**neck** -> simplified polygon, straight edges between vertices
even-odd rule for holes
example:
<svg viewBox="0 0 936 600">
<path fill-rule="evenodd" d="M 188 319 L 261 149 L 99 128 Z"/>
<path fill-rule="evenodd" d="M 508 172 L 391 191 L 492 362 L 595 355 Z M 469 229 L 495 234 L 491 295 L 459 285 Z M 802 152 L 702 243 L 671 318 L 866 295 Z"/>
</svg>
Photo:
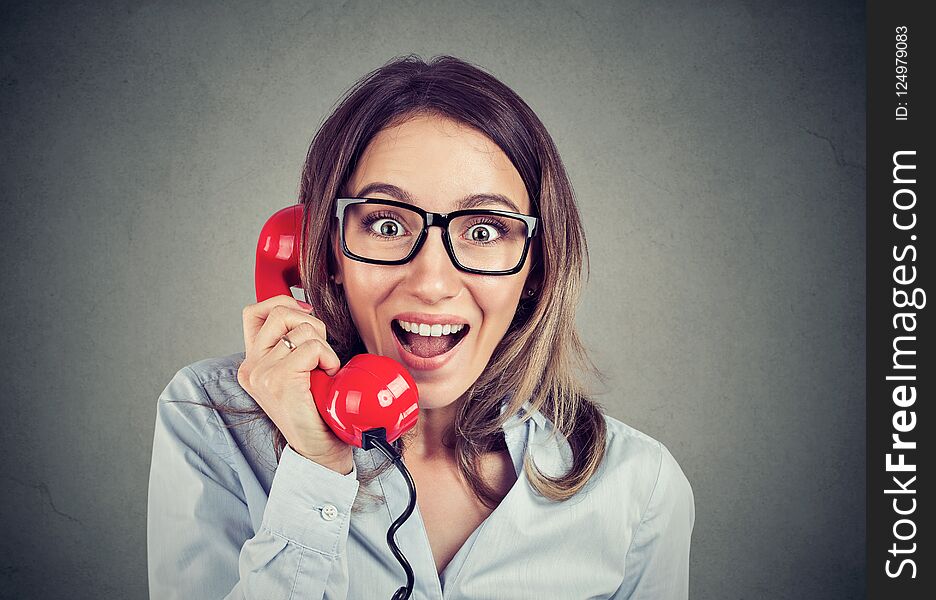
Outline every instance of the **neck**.
<svg viewBox="0 0 936 600">
<path fill-rule="evenodd" d="M 406 454 L 408 459 L 414 459 L 422 461 L 454 460 L 455 454 L 454 450 L 445 446 L 443 441 L 452 428 L 457 410 L 457 402 L 444 407 L 432 409 L 420 409 L 419 418 L 416 425 L 406 439 Z"/>
</svg>

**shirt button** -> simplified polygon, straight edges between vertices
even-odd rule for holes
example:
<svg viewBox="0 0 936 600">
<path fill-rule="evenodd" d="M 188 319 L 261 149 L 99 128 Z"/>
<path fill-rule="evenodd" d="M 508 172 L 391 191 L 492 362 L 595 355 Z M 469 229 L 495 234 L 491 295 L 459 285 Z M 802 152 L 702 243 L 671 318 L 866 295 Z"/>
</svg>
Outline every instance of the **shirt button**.
<svg viewBox="0 0 936 600">
<path fill-rule="evenodd" d="M 335 506 L 330 504 L 325 504 L 321 509 L 321 515 L 324 520 L 329 521 L 334 520 L 338 515 L 338 511 Z"/>
</svg>

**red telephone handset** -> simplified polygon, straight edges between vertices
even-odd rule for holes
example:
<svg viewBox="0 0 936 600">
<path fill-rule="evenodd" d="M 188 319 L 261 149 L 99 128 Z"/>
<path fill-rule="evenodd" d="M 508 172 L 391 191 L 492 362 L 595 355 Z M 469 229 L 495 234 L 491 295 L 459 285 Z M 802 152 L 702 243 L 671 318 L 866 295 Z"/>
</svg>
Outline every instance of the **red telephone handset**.
<svg viewBox="0 0 936 600">
<path fill-rule="evenodd" d="M 340 439 L 353 446 L 364 447 L 363 433 L 383 427 L 387 442 L 392 442 L 412 427 L 418 420 L 418 392 L 416 383 L 406 369 L 393 359 L 378 355 L 363 354 L 352 357 L 332 378 L 318 368 L 310 372 L 310 388 L 319 413 L 325 422 Z M 301 286 L 298 268 L 298 253 L 301 246 L 302 204 L 297 204 L 278 211 L 263 225 L 257 247 L 255 278 L 256 294 L 258 302 L 279 294 L 292 295 L 291 288 Z"/>
</svg>

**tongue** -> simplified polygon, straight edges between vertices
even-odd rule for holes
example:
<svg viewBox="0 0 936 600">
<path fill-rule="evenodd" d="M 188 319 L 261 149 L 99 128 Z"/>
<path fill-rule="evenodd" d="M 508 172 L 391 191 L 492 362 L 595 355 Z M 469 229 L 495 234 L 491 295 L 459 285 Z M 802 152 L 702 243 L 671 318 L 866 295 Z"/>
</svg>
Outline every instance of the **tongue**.
<svg viewBox="0 0 936 600">
<path fill-rule="evenodd" d="M 422 336 L 416 334 L 404 332 L 404 339 L 406 342 L 406 349 L 416 355 L 425 358 L 436 356 L 444 353 L 451 349 L 454 345 L 453 335 L 443 335 L 438 337 Z"/>
</svg>

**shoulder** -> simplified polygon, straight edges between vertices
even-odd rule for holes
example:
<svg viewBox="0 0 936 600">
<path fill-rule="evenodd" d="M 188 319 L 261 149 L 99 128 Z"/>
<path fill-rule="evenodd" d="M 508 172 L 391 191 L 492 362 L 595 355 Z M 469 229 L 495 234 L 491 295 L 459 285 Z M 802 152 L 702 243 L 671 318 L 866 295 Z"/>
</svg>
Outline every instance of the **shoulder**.
<svg viewBox="0 0 936 600">
<path fill-rule="evenodd" d="M 244 358 L 243 352 L 220 357 L 202 359 L 180 368 L 172 378 L 160 396 L 160 402 L 185 400 L 213 405 L 223 404 L 228 405 L 243 399 L 247 394 L 237 381 L 237 371 Z"/>
<path fill-rule="evenodd" d="M 628 598 L 645 597 L 687 598 L 690 545 L 695 516 L 693 492 L 688 480 L 671 452 L 660 442 L 606 414 L 607 438 L 606 470 L 611 487 L 631 502 L 617 504 L 623 508 L 616 513 L 623 513 L 617 539 L 624 553 L 622 581 L 614 597 Z"/>
<path fill-rule="evenodd" d="M 158 398 L 157 407 L 157 420 L 177 433 L 181 433 L 181 427 L 197 431 L 207 438 L 217 438 L 223 425 L 223 420 L 217 411 L 218 407 L 230 407 L 236 409 L 249 409 L 257 405 L 237 381 L 237 370 L 244 358 L 243 352 L 220 357 L 203 359 L 182 367 L 176 372 Z"/>
<path fill-rule="evenodd" d="M 214 384 L 220 381 L 236 381 L 238 368 L 244 359 L 244 352 L 220 357 L 202 359 L 180 368 L 175 374 L 168 385 L 164 393 L 180 395 L 201 393 L 212 388 Z"/>
<path fill-rule="evenodd" d="M 660 515 L 666 515 L 665 519 L 678 519 L 691 529 L 694 518 L 694 498 L 690 483 L 675 458 L 665 445 L 648 435 L 606 414 L 605 419 L 607 430 L 605 455 L 599 476 L 605 486 L 631 500 L 628 504 L 641 523 Z"/>
</svg>

